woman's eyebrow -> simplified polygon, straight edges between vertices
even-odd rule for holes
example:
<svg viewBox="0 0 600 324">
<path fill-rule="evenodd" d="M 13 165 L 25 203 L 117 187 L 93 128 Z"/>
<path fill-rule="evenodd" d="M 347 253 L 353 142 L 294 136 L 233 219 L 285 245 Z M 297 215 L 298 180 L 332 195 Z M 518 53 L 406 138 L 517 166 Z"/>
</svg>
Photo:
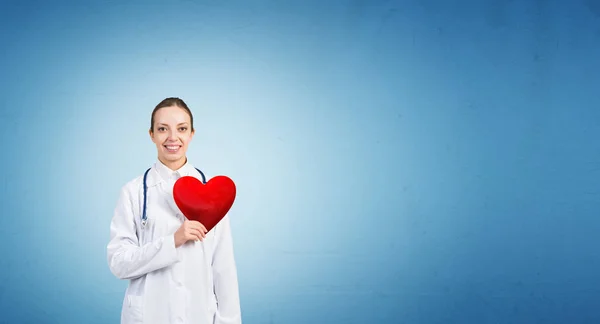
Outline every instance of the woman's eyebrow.
<svg viewBox="0 0 600 324">
<path fill-rule="evenodd" d="M 177 124 L 177 126 L 185 125 L 189 124 L 187 122 L 184 122 Z M 162 123 L 158 123 L 158 125 L 165 126 L 169 126 L 168 124 Z"/>
</svg>

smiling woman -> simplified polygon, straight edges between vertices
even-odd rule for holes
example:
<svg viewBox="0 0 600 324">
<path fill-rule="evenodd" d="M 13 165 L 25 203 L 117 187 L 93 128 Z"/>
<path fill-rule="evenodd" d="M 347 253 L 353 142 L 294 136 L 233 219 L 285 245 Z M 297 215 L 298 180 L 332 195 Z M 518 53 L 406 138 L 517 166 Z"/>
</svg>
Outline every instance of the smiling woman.
<svg viewBox="0 0 600 324">
<path fill-rule="evenodd" d="M 122 304 L 121 323 L 168 323 L 241 324 L 241 315 L 236 265 L 234 258 L 229 217 L 226 215 L 208 234 L 204 225 L 187 219 L 176 205 L 173 196 L 173 187 L 177 179 L 184 176 L 191 176 L 203 181 L 202 173 L 188 162 L 186 152 L 194 134 L 192 113 L 183 100 L 176 98 L 167 98 L 157 105 L 152 113 L 149 134 L 157 149 L 157 162 L 142 175 L 137 176 L 122 187 L 110 226 L 110 240 L 107 247 L 108 264 L 111 271 L 117 278 L 130 281 Z"/>
<path fill-rule="evenodd" d="M 153 141 L 157 147 L 159 161 L 163 163 L 172 169 L 177 170 L 185 164 L 186 160 L 186 151 L 195 131 L 193 127 L 193 115 L 183 100 L 176 98 L 167 98 L 157 105 L 152 113 L 149 133 Z"/>
</svg>

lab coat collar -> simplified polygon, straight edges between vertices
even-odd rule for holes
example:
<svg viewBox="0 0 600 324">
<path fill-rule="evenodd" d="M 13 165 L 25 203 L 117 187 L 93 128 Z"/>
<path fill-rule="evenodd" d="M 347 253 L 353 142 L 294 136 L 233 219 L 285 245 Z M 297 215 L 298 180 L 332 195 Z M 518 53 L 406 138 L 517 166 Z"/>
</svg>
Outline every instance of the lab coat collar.
<svg viewBox="0 0 600 324">
<path fill-rule="evenodd" d="M 190 176 L 196 169 L 186 160 L 185 164 L 177 170 L 172 170 L 159 160 L 156 161 L 152 167 L 155 171 L 152 177 L 149 176 L 147 182 L 148 186 L 152 186 L 164 181 L 169 182 L 174 176 L 177 178 L 185 176 Z"/>
</svg>

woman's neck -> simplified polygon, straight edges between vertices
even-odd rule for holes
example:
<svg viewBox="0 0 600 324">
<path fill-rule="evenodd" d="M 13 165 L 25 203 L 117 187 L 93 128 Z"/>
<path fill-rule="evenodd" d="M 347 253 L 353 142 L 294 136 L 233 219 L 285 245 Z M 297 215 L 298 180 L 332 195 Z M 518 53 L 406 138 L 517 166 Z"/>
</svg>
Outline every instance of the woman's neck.
<svg viewBox="0 0 600 324">
<path fill-rule="evenodd" d="M 159 161 L 169 168 L 170 169 L 174 171 L 177 171 L 187 163 L 187 157 L 183 157 L 182 159 L 175 161 L 166 161 L 162 160 L 159 156 Z"/>
</svg>

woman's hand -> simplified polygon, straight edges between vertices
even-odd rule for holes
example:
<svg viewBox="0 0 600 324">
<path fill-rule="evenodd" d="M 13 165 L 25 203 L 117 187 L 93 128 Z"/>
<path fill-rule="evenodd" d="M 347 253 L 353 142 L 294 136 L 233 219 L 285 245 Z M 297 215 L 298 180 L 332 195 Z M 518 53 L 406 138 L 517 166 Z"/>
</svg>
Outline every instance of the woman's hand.
<svg viewBox="0 0 600 324">
<path fill-rule="evenodd" d="M 196 221 L 191 221 L 186 219 L 180 227 L 174 234 L 175 246 L 178 247 L 191 240 L 198 240 L 202 241 L 205 237 L 207 232 L 206 228 L 200 222 Z"/>
</svg>

